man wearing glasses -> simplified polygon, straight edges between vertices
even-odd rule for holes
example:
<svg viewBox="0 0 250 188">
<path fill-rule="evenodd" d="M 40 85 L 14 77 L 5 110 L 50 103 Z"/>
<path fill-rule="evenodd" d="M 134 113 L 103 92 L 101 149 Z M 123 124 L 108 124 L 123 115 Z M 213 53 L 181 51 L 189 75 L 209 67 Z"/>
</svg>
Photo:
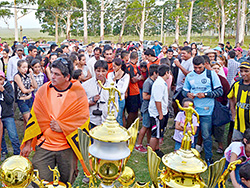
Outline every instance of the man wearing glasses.
<svg viewBox="0 0 250 188">
<path fill-rule="evenodd" d="M 60 181 L 66 184 L 68 182 L 72 184 L 77 176 L 77 157 L 82 164 L 85 171 L 85 166 L 78 148 L 78 144 L 77 129 L 80 128 L 85 131 L 88 132 L 89 116 L 88 100 L 83 88 L 79 82 L 71 79 L 73 70 L 73 63 L 69 60 L 63 58 L 59 58 L 52 63 L 51 74 L 51 81 L 46 83 L 37 91 L 33 106 L 31 110 L 31 115 L 26 127 L 25 133 L 21 148 L 21 155 L 27 157 L 28 157 L 31 151 L 31 148 L 36 150 L 32 160 L 34 168 L 39 170 L 39 177 L 49 182 L 53 181 L 53 172 L 49 171 L 48 165 L 53 169 L 56 165 L 60 173 Z"/>
</svg>

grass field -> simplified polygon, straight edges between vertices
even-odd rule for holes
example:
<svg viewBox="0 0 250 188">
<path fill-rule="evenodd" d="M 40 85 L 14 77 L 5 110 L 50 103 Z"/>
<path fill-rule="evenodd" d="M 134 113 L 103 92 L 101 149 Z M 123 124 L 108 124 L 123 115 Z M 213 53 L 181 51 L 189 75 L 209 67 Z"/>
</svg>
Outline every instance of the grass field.
<svg viewBox="0 0 250 188">
<path fill-rule="evenodd" d="M 55 41 L 55 40 L 54 36 L 50 36 L 46 33 L 41 33 L 39 29 L 23 29 L 22 36 L 26 35 L 29 41 L 33 40 L 34 41 L 41 39 L 43 39 L 47 41 Z M 191 36 L 191 42 L 201 42 L 205 45 L 211 46 L 212 48 L 217 46 L 218 44 L 218 38 L 217 36 L 213 36 L 193 35 L 195 36 Z M 2 41 L 6 41 L 10 44 L 12 45 L 14 40 L 14 30 L 5 29 L 1 28 L 0 33 L 0 37 L 2 37 Z M 175 39 L 173 35 L 166 35 L 165 39 L 163 39 L 164 46 L 165 45 L 169 45 L 173 43 L 174 43 Z M 122 40 L 123 42 L 128 41 L 137 41 L 139 40 L 139 36 L 134 36 L 126 35 L 128 36 L 123 36 Z M 104 36 L 105 40 L 109 40 L 115 43 L 118 42 L 118 37 L 120 36 L 106 35 L 108 36 Z M 250 36 L 245 36 L 245 40 L 244 44 L 242 48 L 247 50 L 250 43 Z M 98 36 L 89 36 L 88 38 L 88 42 L 98 42 L 100 41 L 100 37 Z M 235 37 L 233 36 L 226 36 L 225 39 L 225 44 L 228 40 L 230 42 L 233 47 L 235 42 Z M 158 35 L 156 36 L 146 36 L 145 35 L 144 40 L 159 40 L 160 42 L 160 36 Z M 179 41 L 179 43 L 181 46 L 186 39 L 186 36 L 180 36 Z M 84 41 L 82 36 L 71 36 L 72 39 L 76 39 L 80 41 Z M 59 43 L 63 41 L 65 38 L 65 36 L 60 36 L 59 39 Z M 19 32 L 19 36 L 20 38 L 20 34 Z"/>
</svg>

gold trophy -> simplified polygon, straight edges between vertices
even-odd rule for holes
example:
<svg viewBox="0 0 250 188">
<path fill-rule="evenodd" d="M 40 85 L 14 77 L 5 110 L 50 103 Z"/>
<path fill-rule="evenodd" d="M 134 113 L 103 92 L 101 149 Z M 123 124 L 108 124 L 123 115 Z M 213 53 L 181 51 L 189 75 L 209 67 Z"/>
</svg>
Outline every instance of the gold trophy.
<svg viewBox="0 0 250 188">
<path fill-rule="evenodd" d="M 111 87 L 104 87 L 100 81 L 98 82 L 102 88 L 109 91 L 108 111 L 108 115 L 106 119 L 102 124 L 97 126 L 89 131 L 89 135 L 94 141 L 92 145 L 90 145 L 90 139 L 88 135 L 80 129 L 78 129 L 79 143 L 81 152 L 86 166 L 91 175 L 89 176 L 90 180 L 89 187 L 96 187 L 95 182 L 95 177 L 101 180 L 100 187 L 114 187 L 113 183 L 121 176 L 126 168 L 125 172 L 119 181 L 126 187 L 133 183 L 134 173 L 127 167 L 125 167 L 127 161 L 134 147 L 136 140 L 138 129 L 139 123 L 139 119 L 138 117 L 128 130 L 118 124 L 116 120 L 115 114 L 115 110 L 111 108 L 111 103 L 118 111 L 118 107 L 115 103 L 115 92 L 119 92 L 118 93 L 120 97 L 120 92 L 114 86 L 114 84 L 111 84 Z"/>
</svg>

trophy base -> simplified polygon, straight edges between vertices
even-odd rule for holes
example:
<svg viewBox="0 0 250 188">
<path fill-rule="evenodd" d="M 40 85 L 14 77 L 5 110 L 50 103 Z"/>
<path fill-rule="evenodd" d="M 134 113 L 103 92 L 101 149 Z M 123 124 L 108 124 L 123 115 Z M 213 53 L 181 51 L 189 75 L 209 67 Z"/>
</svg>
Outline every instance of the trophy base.
<svg viewBox="0 0 250 188">
<path fill-rule="evenodd" d="M 113 184 L 109 185 L 106 185 L 102 183 L 99 185 L 99 188 L 115 188 L 117 187 Z"/>
</svg>

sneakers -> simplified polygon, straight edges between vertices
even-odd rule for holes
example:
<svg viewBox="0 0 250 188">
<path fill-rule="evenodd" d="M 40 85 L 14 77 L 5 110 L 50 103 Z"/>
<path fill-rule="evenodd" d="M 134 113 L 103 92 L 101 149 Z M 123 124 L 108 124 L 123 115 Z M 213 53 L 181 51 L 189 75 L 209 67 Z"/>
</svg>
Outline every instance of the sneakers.
<svg viewBox="0 0 250 188">
<path fill-rule="evenodd" d="M 4 161 L 6 158 L 6 153 L 4 152 L 2 152 L 1 157 L 1 161 Z"/>
<path fill-rule="evenodd" d="M 155 153 L 156 153 L 158 157 L 162 158 L 165 154 L 160 150 L 156 150 Z"/>
<path fill-rule="evenodd" d="M 216 152 L 219 154 L 223 154 L 224 152 L 222 148 L 218 148 Z"/>
<path fill-rule="evenodd" d="M 144 145 L 139 144 L 141 145 L 136 145 L 135 148 L 135 150 L 140 152 L 143 153 L 147 153 L 147 149 L 142 146 Z"/>
</svg>

